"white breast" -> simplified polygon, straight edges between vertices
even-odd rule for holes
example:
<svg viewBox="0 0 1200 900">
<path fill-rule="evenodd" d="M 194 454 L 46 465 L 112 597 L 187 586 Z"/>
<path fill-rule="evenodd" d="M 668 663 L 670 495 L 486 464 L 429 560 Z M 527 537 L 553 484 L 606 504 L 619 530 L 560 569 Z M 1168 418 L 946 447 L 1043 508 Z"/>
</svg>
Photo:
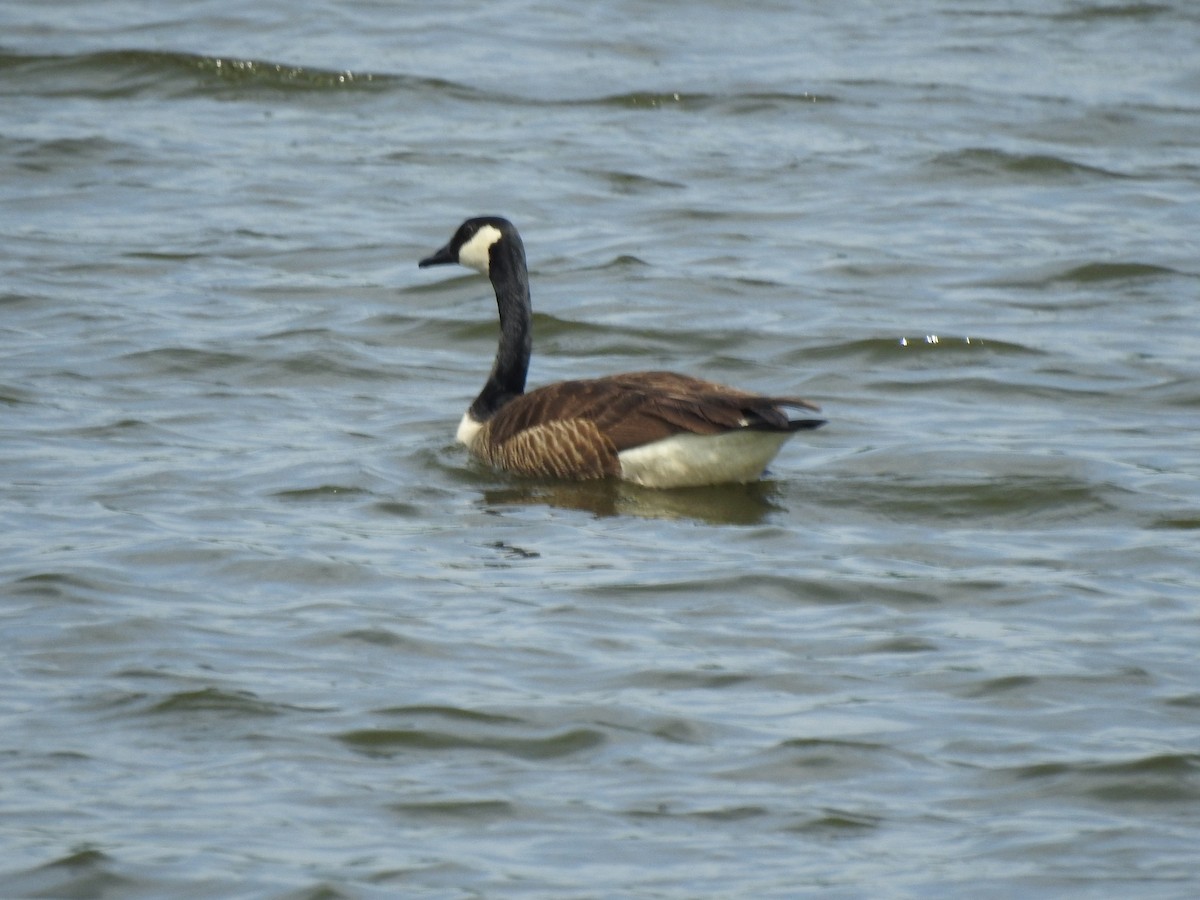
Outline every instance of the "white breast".
<svg viewBox="0 0 1200 900">
<path fill-rule="evenodd" d="M 461 420 L 456 433 L 456 439 L 461 443 L 471 449 L 477 436 L 483 425 L 473 418 L 468 410 L 464 415 Z"/>
<path fill-rule="evenodd" d="M 708 485 L 731 482 L 750 482 L 756 480 L 792 434 L 788 433 L 745 429 L 716 435 L 681 434 L 622 452 L 619 456 L 622 478 L 648 487 L 661 488 Z"/>
</svg>

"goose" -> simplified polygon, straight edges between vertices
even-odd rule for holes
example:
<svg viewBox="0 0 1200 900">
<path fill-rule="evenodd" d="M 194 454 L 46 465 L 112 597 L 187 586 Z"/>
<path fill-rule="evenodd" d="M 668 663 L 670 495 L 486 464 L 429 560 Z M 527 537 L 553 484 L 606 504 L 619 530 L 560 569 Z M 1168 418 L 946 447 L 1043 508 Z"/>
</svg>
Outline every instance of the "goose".
<svg viewBox="0 0 1200 900">
<path fill-rule="evenodd" d="M 461 420 L 455 437 L 474 455 L 497 469 L 525 476 L 578 480 L 617 478 L 651 488 L 689 487 L 756 481 L 786 441 L 797 431 L 821 427 L 824 419 L 788 417 L 787 409 L 820 411 L 818 406 L 797 397 L 761 395 L 672 372 L 648 371 L 556 382 L 525 393 L 525 385 L 532 348 L 530 291 L 524 244 L 515 226 L 505 218 L 485 216 L 465 220 L 445 246 L 419 261 L 419 268 L 458 263 L 490 278 L 498 307 L 500 330 L 498 351 L 486 383 Z"/>
</svg>

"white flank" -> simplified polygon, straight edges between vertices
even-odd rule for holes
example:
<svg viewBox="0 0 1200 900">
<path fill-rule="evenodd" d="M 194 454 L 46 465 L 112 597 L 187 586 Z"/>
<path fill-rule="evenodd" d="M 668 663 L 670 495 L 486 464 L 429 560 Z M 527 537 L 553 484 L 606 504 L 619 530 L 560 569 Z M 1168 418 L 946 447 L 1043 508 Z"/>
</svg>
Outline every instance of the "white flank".
<svg viewBox="0 0 1200 900">
<path fill-rule="evenodd" d="M 456 437 L 459 442 L 471 449 L 477 436 L 483 425 L 473 418 L 469 410 L 464 415 L 461 420 L 456 433 Z"/>
<path fill-rule="evenodd" d="M 715 435 L 680 434 L 619 453 L 622 478 L 648 487 L 663 488 L 707 485 L 757 480 L 785 442 L 791 437 L 791 433 L 753 430 L 741 430 Z"/>
<path fill-rule="evenodd" d="M 489 224 L 481 227 L 470 240 L 463 244 L 459 250 L 458 261 L 461 265 L 474 269 L 485 276 L 489 276 L 490 258 L 489 252 L 492 245 L 502 237 L 500 230 Z"/>
</svg>

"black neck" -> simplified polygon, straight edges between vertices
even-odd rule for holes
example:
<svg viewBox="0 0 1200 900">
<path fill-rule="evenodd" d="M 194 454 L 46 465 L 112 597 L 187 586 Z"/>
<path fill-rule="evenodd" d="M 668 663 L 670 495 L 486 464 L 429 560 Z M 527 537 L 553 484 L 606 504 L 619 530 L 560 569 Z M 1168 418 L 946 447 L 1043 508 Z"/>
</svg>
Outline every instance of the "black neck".
<svg viewBox="0 0 1200 900">
<path fill-rule="evenodd" d="M 495 291 L 500 321 L 500 341 L 494 364 L 486 384 L 470 408 L 471 415 L 479 421 L 485 421 L 511 400 L 523 394 L 532 347 L 531 304 L 524 250 L 519 235 L 510 231 L 492 246 L 490 253 L 489 275 Z"/>
</svg>

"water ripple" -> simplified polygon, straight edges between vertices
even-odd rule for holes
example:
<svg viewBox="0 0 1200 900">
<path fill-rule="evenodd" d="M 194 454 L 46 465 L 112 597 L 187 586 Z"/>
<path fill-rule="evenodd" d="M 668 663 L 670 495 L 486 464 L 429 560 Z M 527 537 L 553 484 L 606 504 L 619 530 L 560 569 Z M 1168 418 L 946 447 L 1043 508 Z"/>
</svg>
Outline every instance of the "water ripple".
<svg viewBox="0 0 1200 900">
<path fill-rule="evenodd" d="M 464 750 L 493 752 L 529 760 L 545 760 L 574 755 L 597 748 L 605 742 L 605 734 L 594 729 L 579 728 L 565 730 L 546 737 L 509 737 L 457 734 L 427 729 L 376 728 L 347 731 L 336 736 L 340 741 L 355 750 L 371 757 L 388 757 L 415 750 L 422 751 Z"/>
<path fill-rule="evenodd" d="M 29 56 L 0 53 L 0 71 L 5 73 L 7 82 L 19 81 L 25 90 L 33 89 L 44 96 L 88 96 L 106 99 L 118 99 L 153 94 L 181 97 L 235 92 L 241 96 L 254 91 L 291 93 L 308 92 L 376 90 L 396 85 L 401 79 L 369 73 L 336 71 L 249 59 L 226 58 L 189 53 L 139 50 L 107 50 L 85 54 Z"/>
<path fill-rule="evenodd" d="M 1022 154 L 987 148 L 969 148 L 941 154 L 932 159 L 932 165 L 937 172 L 951 175 L 986 176 L 998 178 L 1008 182 L 1015 176 L 1020 176 L 1050 181 L 1080 178 L 1127 178 L 1125 174 L 1076 162 L 1066 158 L 1048 154 Z"/>
</svg>

